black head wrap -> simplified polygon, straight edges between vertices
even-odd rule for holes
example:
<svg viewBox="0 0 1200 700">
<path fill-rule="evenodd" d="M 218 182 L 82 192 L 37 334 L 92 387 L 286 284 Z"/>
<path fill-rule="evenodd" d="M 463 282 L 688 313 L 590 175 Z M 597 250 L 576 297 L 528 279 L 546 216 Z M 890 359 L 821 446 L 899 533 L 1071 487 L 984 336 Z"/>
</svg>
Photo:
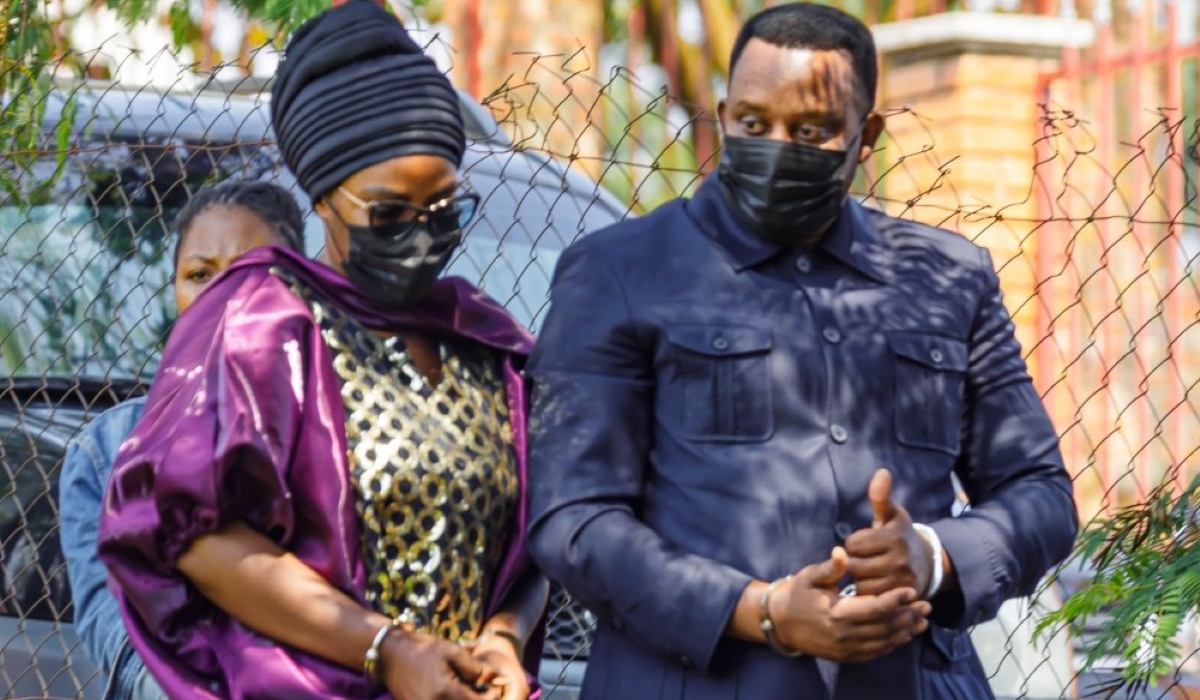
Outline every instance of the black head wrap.
<svg viewBox="0 0 1200 700">
<path fill-rule="evenodd" d="M 355 172 L 395 157 L 416 154 L 441 155 L 459 167 L 465 147 L 465 136 L 457 95 L 449 81 L 413 40 L 398 19 L 371 0 L 351 0 L 302 24 L 289 42 L 275 77 L 271 106 L 272 125 L 284 161 L 313 202 L 327 194 Z"/>
</svg>

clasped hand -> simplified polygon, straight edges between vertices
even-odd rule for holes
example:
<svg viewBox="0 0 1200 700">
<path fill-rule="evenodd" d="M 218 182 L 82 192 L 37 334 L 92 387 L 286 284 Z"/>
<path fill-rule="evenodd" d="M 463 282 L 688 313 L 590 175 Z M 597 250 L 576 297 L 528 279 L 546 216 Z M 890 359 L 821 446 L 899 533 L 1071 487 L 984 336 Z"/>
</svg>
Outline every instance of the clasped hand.
<svg viewBox="0 0 1200 700">
<path fill-rule="evenodd" d="M 530 692 L 523 667 L 511 645 L 497 637 L 464 646 L 425 634 L 409 632 L 388 637 L 383 648 L 382 673 L 384 683 L 392 697 L 398 700 L 526 700 Z"/>
<path fill-rule="evenodd" d="M 932 550 L 916 530 L 906 510 L 891 499 L 891 474 L 885 470 L 876 471 L 867 490 L 875 518 L 871 527 L 851 534 L 844 547 L 835 547 L 827 561 L 805 567 L 775 591 L 770 600 L 770 611 L 781 645 L 836 662 L 862 662 L 887 654 L 925 631 L 932 606 L 921 598 L 932 576 Z M 857 594 L 842 598 L 838 585 L 848 573 L 855 582 Z"/>
</svg>

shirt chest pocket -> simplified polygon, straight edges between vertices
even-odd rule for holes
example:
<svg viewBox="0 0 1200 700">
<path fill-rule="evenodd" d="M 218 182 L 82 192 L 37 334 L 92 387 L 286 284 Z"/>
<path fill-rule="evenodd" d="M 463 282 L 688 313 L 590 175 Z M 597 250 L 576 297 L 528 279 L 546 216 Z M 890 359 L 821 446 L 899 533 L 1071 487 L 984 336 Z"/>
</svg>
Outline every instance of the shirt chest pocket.
<svg viewBox="0 0 1200 700">
<path fill-rule="evenodd" d="M 772 338 L 769 330 L 745 325 L 680 323 L 666 325 L 668 374 L 660 385 L 660 407 L 663 414 L 670 417 L 683 438 L 713 442 L 754 442 L 769 439 L 773 430 L 770 364 L 771 360 Z"/>
<path fill-rule="evenodd" d="M 940 451 L 956 455 L 960 449 L 968 350 L 966 342 L 929 333 L 908 331 L 893 331 L 888 334 L 888 341 L 893 356 L 895 373 L 894 406 L 896 437 L 899 443 L 910 447 Z"/>
</svg>

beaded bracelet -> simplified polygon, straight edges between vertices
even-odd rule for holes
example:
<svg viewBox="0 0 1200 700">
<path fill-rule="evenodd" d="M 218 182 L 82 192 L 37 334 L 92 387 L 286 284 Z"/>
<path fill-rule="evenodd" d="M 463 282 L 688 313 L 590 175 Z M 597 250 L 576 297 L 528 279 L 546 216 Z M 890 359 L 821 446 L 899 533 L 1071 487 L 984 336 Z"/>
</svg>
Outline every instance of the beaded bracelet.
<svg viewBox="0 0 1200 700">
<path fill-rule="evenodd" d="M 378 682 L 378 667 L 381 654 L 381 647 L 388 634 L 399 626 L 398 620 L 391 620 L 379 628 L 364 656 L 363 667 L 364 674 L 368 680 L 374 683 Z"/>
</svg>

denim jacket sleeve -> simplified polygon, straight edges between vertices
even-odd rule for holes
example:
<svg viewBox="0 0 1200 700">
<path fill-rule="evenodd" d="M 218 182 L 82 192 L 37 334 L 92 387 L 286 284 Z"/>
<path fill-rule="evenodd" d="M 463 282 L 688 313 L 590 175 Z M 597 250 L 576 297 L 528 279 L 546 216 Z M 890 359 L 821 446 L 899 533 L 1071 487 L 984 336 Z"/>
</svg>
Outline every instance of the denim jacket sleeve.
<svg viewBox="0 0 1200 700">
<path fill-rule="evenodd" d="M 140 417 L 144 403 L 144 399 L 134 399 L 115 407 L 88 424 L 68 447 L 62 469 L 59 491 L 62 548 L 66 562 L 74 609 L 74 625 L 87 653 L 108 679 L 106 698 L 140 700 L 163 697 L 130 645 L 117 601 L 107 589 L 107 570 L 97 556 L 97 538 L 104 493 L 117 450 Z"/>
</svg>

